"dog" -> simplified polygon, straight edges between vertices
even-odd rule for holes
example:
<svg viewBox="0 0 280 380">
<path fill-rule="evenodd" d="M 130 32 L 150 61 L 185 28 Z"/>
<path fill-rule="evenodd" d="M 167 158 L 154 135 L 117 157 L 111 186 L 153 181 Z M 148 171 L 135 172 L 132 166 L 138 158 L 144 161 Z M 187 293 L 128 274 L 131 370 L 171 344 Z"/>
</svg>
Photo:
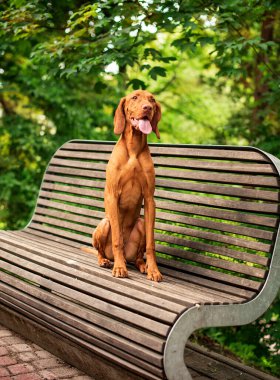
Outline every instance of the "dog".
<svg viewBox="0 0 280 380">
<path fill-rule="evenodd" d="M 105 202 L 105 217 L 98 225 L 92 234 L 92 243 L 97 252 L 98 263 L 102 267 L 111 268 L 111 261 L 114 261 L 112 272 L 113 277 L 123 278 L 128 277 L 126 262 L 134 262 L 140 273 L 147 273 L 147 279 L 158 282 L 162 280 L 162 276 L 158 268 L 156 261 L 154 236 L 155 210 L 154 192 L 155 188 L 155 176 L 154 167 L 147 142 L 147 135 L 153 131 L 160 139 L 158 124 L 161 118 L 161 107 L 152 94 L 144 90 L 136 90 L 120 100 L 114 116 L 114 134 L 121 135 L 113 150 L 106 169 Z M 144 220 L 139 216 L 144 198 Z M 93 253 L 93 249 L 82 247 L 84 251 Z M 146 264 L 143 258 L 146 251 Z"/>
</svg>

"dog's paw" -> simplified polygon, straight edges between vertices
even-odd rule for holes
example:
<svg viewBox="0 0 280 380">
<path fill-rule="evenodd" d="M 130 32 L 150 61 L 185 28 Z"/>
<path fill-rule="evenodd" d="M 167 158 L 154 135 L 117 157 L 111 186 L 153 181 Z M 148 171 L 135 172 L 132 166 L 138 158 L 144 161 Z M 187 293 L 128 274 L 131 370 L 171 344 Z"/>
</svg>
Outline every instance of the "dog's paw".
<svg viewBox="0 0 280 380">
<path fill-rule="evenodd" d="M 111 268 L 112 264 L 111 264 L 110 260 L 103 258 L 101 259 L 99 259 L 98 262 L 100 267 L 107 268 Z"/>
<path fill-rule="evenodd" d="M 135 264 L 136 268 L 142 273 L 144 273 L 142 274 L 146 273 L 146 265 L 143 259 L 138 259 Z"/>
<path fill-rule="evenodd" d="M 163 276 L 162 275 L 158 269 L 157 267 L 155 268 L 151 268 L 153 269 L 148 268 L 146 269 L 147 273 L 147 279 L 153 281 L 157 282 L 161 282 L 163 280 Z"/>
<path fill-rule="evenodd" d="M 112 272 L 113 277 L 124 278 L 128 277 L 128 272 L 126 266 L 120 266 L 114 265 Z"/>
</svg>

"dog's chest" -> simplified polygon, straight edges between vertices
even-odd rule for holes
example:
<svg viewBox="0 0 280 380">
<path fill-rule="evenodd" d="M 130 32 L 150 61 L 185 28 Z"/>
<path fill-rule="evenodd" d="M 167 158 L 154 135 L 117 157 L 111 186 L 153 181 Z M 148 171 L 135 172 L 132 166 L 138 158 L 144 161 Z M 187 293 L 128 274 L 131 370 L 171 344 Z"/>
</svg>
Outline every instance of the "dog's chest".
<svg viewBox="0 0 280 380">
<path fill-rule="evenodd" d="M 120 197 L 120 206 L 123 208 L 130 208 L 134 207 L 140 202 L 142 202 L 143 195 L 143 191 L 145 186 L 145 176 L 142 168 L 138 160 L 134 158 L 130 158 L 122 169 L 121 175 L 119 183 Z"/>
</svg>

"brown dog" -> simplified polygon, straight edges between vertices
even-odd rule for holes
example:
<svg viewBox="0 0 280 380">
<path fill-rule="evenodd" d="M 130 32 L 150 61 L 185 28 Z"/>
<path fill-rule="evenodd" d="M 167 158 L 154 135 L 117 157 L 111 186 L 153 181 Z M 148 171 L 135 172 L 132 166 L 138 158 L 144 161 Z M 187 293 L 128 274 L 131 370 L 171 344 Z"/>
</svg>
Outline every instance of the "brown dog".
<svg viewBox="0 0 280 380">
<path fill-rule="evenodd" d="M 153 130 L 159 139 L 158 123 L 161 117 L 161 110 L 153 95 L 146 91 L 138 90 L 121 99 L 114 118 L 114 133 L 121 136 L 114 148 L 106 170 L 105 205 L 105 212 L 106 216 L 98 225 L 93 234 L 93 246 L 98 250 L 98 262 L 101 267 L 111 267 L 110 260 L 114 260 L 112 274 L 116 277 L 128 277 L 126 262 L 134 262 L 141 273 L 147 273 L 147 278 L 156 281 L 162 281 L 162 276 L 158 269 L 156 261 L 154 237 L 155 209 L 154 195 L 155 185 L 155 177 L 154 168 L 147 142 L 147 135 Z M 144 197 L 144 221 L 139 215 Z M 146 265 L 143 257 L 146 251 Z M 91 249 L 85 249 L 88 253 Z"/>
</svg>

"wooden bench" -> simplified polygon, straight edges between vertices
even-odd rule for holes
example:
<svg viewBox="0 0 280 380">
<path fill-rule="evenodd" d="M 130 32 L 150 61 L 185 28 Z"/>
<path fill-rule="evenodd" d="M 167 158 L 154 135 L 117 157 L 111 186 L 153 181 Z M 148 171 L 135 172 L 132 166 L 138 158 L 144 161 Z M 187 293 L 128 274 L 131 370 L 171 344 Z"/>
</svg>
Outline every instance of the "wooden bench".
<svg viewBox="0 0 280 380">
<path fill-rule="evenodd" d="M 3 323 L 98 379 L 192 379 L 184 363 L 184 351 L 188 338 L 194 330 L 205 327 L 247 324 L 261 315 L 270 305 L 277 293 L 280 283 L 279 194 L 280 183 L 279 176 L 280 160 L 252 147 L 203 146 L 150 144 L 156 170 L 156 217 L 155 236 L 159 267 L 165 278 L 161 284 L 150 281 L 129 265 L 129 279 L 113 279 L 110 270 L 98 267 L 96 257 L 82 252 L 80 246 L 91 243 L 91 233 L 104 214 L 104 190 L 106 164 L 114 143 L 76 140 L 66 143 L 55 153 L 45 173 L 33 218 L 27 227 L 20 231 L 0 231 L 1 274 L 0 319 Z"/>
</svg>

